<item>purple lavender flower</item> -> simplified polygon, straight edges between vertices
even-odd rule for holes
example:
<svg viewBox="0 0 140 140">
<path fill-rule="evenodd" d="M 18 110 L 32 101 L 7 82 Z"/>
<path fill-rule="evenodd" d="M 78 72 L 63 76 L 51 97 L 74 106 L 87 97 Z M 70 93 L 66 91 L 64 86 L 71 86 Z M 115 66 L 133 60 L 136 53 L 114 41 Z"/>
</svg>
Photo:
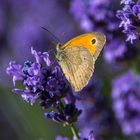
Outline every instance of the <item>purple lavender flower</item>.
<svg viewBox="0 0 140 140">
<path fill-rule="evenodd" d="M 121 127 L 124 134 L 129 135 L 135 135 L 140 133 L 140 107 L 139 109 L 140 103 L 140 75 L 135 73 L 131 71 L 128 71 L 128 72 L 116 78 L 113 82 L 112 92 L 113 106 L 114 111 L 117 119 Z"/>
<path fill-rule="evenodd" d="M 138 50 L 136 47 L 134 48 L 124 41 L 125 39 L 125 35 L 124 35 L 119 27 L 119 20 L 117 20 L 116 15 L 116 10 L 117 10 L 119 6 L 117 1 L 101 0 L 90 0 L 85 2 L 84 0 L 73 0 L 71 3 L 70 11 L 78 22 L 83 30 L 86 31 L 90 32 L 94 31 L 100 31 L 104 33 L 107 37 L 107 40 L 106 45 L 104 51 L 104 58 L 107 63 L 112 64 L 112 66 L 114 66 L 113 64 L 117 64 L 118 69 L 121 65 L 119 65 L 123 62 L 127 62 L 130 60 L 134 59 L 137 54 Z M 127 1 L 121 0 L 122 4 L 130 5 L 134 4 L 132 0 L 125 0 Z M 124 19 L 124 24 L 129 24 L 129 19 L 126 23 Z M 80 10 L 77 12 L 76 6 Z M 123 17 L 121 13 L 119 17 Z M 137 5 L 137 11 L 138 11 L 138 3 Z M 135 11 L 136 16 L 138 12 L 136 12 Z M 139 23 L 138 26 L 136 23 L 137 27 L 138 27 Z M 127 13 L 126 16 L 127 18 Z M 135 10 L 136 11 L 136 7 Z"/>
<path fill-rule="evenodd" d="M 92 1 L 92 0 L 87 1 L 81 0 L 73 0 L 71 3 L 70 11 L 74 16 L 76 20 L 80 23 L 82 29 L 84 29 L 86 31 L 102 31 L 106 33 L 110 36 L 111 36 L 112 32 L 113 31 L 115 30 L 116 32 L 118 25 L 118 23 L 114 17 L 115 13 L 112 9 L 112 6 L 110 5 L 114 4 L 114 3 L 108 0 L 96 0 Z M 78 6 L 78 10 L 77 8 Z M 109 37 L 108 38 L 109 40 Z"/>
<path fill-rule="evenodd" d="M 64 91 L 66 87 L 66 84 L 63 77 L 59 67 L 56 66 L 54 69 L 51 69 L 50 64 L 51 63 L 49 57 L 48 53 L 44 52 L 45 53 L 38 52 L 32 49 L 31 50 L 31 54 L 34 56 L 36 61 L 35 62 L 27 61 L 24 64 L 24 66 L 19 65 L 14 62 L 10 62 L 9 65 L 9 66 L 6 71 L 8 72 L 6 73 L 13 77 L 13 81 L 14 85 L 17 80 L 22 82 L 24 87 L 24 89 L 16 89 L 18 88 L 13 89 L 14 93 L 18 93 L 21 94 L 22 98 L 28 102 L 30 102 L 32 105 L 39 97 L 40 101 L 40 105 L 45 108 L 47 108 L 54 104 L 55 103 L 62 97 L 64 96 Z"/>
<path fill-rule="evenodd" d="M 124 42 L 124 36 L 120 29 L 119 28 L 119 22 L 116 17 L 116 11 L 118 6 L 119 6 L 117 1 L 101 0 L 93 0 L 95 1 L 90 0 L 85 2 L 86 1 L 80 0 L 73 0 L 71 4 L 71 12 L 79 23 L 82 29 L 83 29 L 86 31 L 91 31 L 89 32 L 95 31 L 99 31 L 104 32 L 107 37 L 107 43 L 104 52 L 104 58 L 107 63 L 109 63 L 113 64 L 117 62 L 118 64 L 123 61 L 123 62 L 127 60 L 133 59 L 137 53 L 137 49 L 133 48 L 129 45 Z M 124 3 L 131 3 L 131 1 L 129 0 L 127 1 L 121 1 Z M 79 10 L 78 13 L 76 7 L 77 7 L 77 5 Z"/>
<path fill-rule="evenodd" d="M 137 53 L 137 49 L 136 47 L 132 47 L 128 45 L 123 41 L 120 39 L 115 39 L 109 42 L 107 47 L 105 47 L 104 54 L 103 53 L 104 57 L 104 58 L 108 63 L 113 64 L 119 64 L 121 62 L 127 61 L 132 59 L 136 57 Z"/>
<path fill-rule="evenodd" d="M 68 125 L 73 123 L 76 122 L 77 122 L 77 118 L 78 118 L 82 111 L 83 110 L 78 110 L 74 104 L 66 104 L 63 108 L 62 106 L 58 108 L 58 112 L 45 113 L 46 118 L 49 118 L 57 122 L 60 122 L 65 124 L 63 125 Z"/>
<path fill-rule="evenodd" d="M 123 27 L 123 31 L 127 36 L 127 40 L 125 41 L 130 41 L 133 45 L 133 41 L 140 38 L 140 27 L 139 29 L 140 23 L 140 2 L 139 0 L 136 2 L 135 2 L 132 0 L 128 0 L 126 1 L 122 0 L 121 3 L 122 4 L 124 4 L 124 6 L 122 10 L 118 10 L 116 16 L 117 14 L 117 17 L 121 20 L 120 27 Z"/>
<path fill-rule="evenodd" d="M 49 58 L 49 54 L 46 52 L 43 53 L 35 51 L 32 47 L 31 49 L 31 53 L 34 57 L 35 58 L 35 62 L 30 61 L 26 61 L 23 66 L 20 65 L 15 63 L 14 61 L 9 63 L 9 66 L 6 71 L 13 79 L 14 87 L 16 81 L 21 81 L 21 84 L 22 82 L 24 88 L 22 89 L 14 88 L 12 92 L 20 94 L 23 99 L 24 100 L 32 105 L 38 98 L 39 102 L 40 106 L 41 106 L 46 109 L 47 108 L 56 108 L 56 112 L 52 111 L 45 113 L 46 118 L 52 119 L 54 121 L 60 122 L 65 124 L 66 125 L 71 124 L 77 121 L 77 119 L 81 113 L 81 110 L 77 109 L 75 105 L 75 99 L 73 94 L 69 87 L 66 83 L 65 79 L 62 74 L 59 67 L 55 66 L 52 70 L 51 66 L 51 62 Z M 66 105 L 63 106 L 63 102 L 62 104 L 60 100 L 63 98 Z"/>
<path fill-rule="evenodd" d="M 109 13 L 106 13 L 110 11 L 107 11 L 108 6 L 110 5 L 110 1 L 108 0 L 96 0 L 92 1 L 94 0 L 89 0 L 89 4 L 88 7 L 89 5 L 88 9 L 89 7 L 88 11 L 90 15 L 91 16 L 97 21 L 103 21 L 106 17 L 108 14 Z"/>
<path fill-rule="evenodd" d="M 12 75 L 13 77 L 13 83 L 15 87 L 15 83 L 18 79 L 20 81 L 21 79 L 21 82 L 24 78 L 22 72 L 22 66 L 18 64 L 17 65 L 15 61 L 11 61 L 9 64 L 9 66 L 6 70 L 6 71 L 8 75 Z"/>
<path fill-rule="evenodd" d="M 121 0 L 121 4 L 127 4 L 125 5 L 133 3 L 132 0 Z"/>
<path fill-rule="evenodd" d="M 80 140 L 102 140 L 100 138 L 95 135 L 93 131 L 89 131 L 91 132 L 86 133 L 86 135 L 81 134 L 83 135 L 81 137 L 80 135 Z M 76 140 L 75 138 L 74 140 Z M 88 134 L 88 135 L 87 136 L 87 134 Z"/>
<path fill-rule="evenodd" d="M 39 96 L 30 90 L 28 89 L 23 90 L 19 89 L 16 89 L 16 88 L 12 90 L 13 93 L 17 93 L 21 95 L 22 99 L 31 104 L 32 106 L 33 104 L 36 100 L 37 100 Z"/>
</svg>

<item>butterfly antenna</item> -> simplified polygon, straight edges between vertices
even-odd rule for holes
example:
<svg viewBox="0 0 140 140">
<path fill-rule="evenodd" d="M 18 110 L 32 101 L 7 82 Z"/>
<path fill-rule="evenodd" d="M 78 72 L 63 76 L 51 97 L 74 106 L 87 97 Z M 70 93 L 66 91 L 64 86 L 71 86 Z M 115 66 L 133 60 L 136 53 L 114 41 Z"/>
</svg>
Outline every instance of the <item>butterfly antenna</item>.
<svg viewBox="0 0 140 140">
<path fill-rule="evenodd" d="M 54 51 L 53 47 L 52 49 L 50 49 L 46 52 L 48 52 L 49 55 L 50 53 L 50 52 Z"/>
<path fill-rule="evenodd" d="M 44 27 L 40 27 L 43 29 L 47 31 L 55 40 L 55 45 L 56 45 L 60 42 L 62 42 L 58 39 L 60 38 L 58 38 L 51 32 L 46 28 Z"/>
</svg>

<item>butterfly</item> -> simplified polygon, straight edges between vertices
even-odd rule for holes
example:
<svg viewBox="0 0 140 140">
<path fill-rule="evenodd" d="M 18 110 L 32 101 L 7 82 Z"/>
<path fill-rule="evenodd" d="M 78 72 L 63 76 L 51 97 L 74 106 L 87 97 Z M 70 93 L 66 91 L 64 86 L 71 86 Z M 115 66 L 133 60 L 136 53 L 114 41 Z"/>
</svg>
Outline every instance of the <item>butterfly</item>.
<svg viewBox="0 0 140 140">
<path fill-rule="evenodd" d="M 59 43 L 57 44 L 56 51 L 57 49 L 56 57 L 61 68 L 67 79 L 73 88 L 75 92 L 81 91 L 88 83 L 94 71 L 94 68 L 95 62 L 99 55 L 106 42 L 106 36 L 102 33 L 96 32 L 92 32 L 94 33 L 88 33 L 80 35 L 72 39 L 63 45 Z"/>
</svg>

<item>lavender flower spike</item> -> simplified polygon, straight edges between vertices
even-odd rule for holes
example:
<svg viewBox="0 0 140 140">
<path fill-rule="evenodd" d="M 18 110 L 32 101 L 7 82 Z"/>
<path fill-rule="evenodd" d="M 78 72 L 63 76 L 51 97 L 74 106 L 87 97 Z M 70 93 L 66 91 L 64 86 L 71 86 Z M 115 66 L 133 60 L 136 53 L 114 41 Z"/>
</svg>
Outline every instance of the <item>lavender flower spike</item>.
<svg viewBox="0 0 140 140">
<path fill-rule="evenodd" d="M 137 39 L 140 39 L 140 0 L 139 0 L 136 2 L 135 2 L 132 0 L 122 0 L 121 3 L 122 4 L 124 4 L 124 8 L 122 10 L 118 10 L 116 16 L 121 20 L 120 25 L 120 27 L 123 27 L 123 31 L 127 36 L 127 37 L 126 41 L 130 41 L 133 45 L 133 41 Z"/>
<path fill-rule="evenodd" d="M 140 75 L 138 74 L 136 74 L 131 71 L 130 71 L 115 79 L 113 83 L 112 95 L 113 103 L 113 108 L 117 119 L 121 127 L 124 134 L 127 135 L 135 135 L 140 134 L 140 96 Z"/>
<path fill-rule="evenodd" d="M 43 108 L 47 108 L 52 106 L 58 103 L 60 99 L 61 98 L 65 96 L 64 91 L 66 87 L 65 81 L 63 77 L 59 67 L 57 66 L 53 68 L 50 67 L 51 62 L 49 58 L 49 54 L 46 52 L 38 52 L 31 48 L 31 53 L 34 57 L 35 58 L 35 62 L 27 61 L 26 60 L 23 66 L 15 63 L 14 61 L 9 63 L 9 66 L 6 71 L 7 73 L 8 74 L 13 77 L 13 82 L 15 86 L 15 81 L 17 80 L 21 81 L 22 85 L 23 85 L 23 89 L 19 89 L 17 88 L 13 89 L 14 94 L 15 93 L 19 93 L 23 99 L 32 105 L 38 99 L 39 99 L 39 103 Z"/>
</svg>

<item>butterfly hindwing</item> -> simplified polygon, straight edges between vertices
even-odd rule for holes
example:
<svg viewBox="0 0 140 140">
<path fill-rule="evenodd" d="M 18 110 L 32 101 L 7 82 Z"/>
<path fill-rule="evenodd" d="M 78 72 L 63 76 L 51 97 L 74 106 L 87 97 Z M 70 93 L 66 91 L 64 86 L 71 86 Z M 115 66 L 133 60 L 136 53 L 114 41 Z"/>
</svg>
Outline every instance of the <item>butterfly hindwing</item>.
<svg viewBox="0 0 140 140">
<path fill-rule="evenodd" d="M 62 54 L 60 54 L 64 56 L 59 56 L 62 58 L 60 62 L 59 60 L 59 63 L 66 77 L 73 87 L 75 91 L 80 91 L 88 82 L 94 70 L 94 66 L 95 60 L 88 50 L 84 47 L 77 46 L 75 47 L 68 47 L 64 49 Z"/>
</svg>

